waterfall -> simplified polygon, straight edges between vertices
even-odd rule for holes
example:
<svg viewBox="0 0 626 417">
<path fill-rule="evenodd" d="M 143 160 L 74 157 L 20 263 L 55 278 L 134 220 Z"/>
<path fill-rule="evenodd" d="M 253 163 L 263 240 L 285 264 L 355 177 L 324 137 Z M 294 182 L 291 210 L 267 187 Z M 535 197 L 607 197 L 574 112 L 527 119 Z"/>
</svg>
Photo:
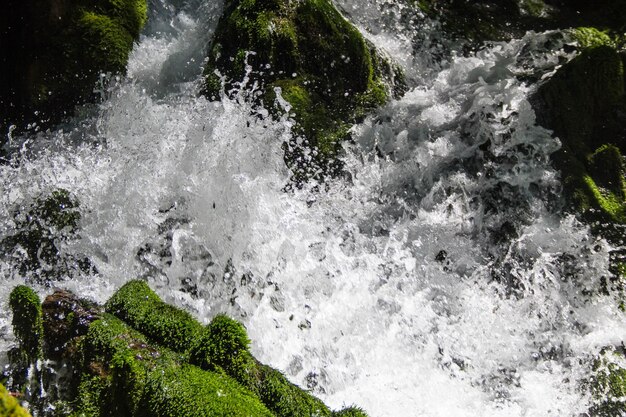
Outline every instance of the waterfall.
<svg viewBox="0 0 626 417">
<path fill-rule="evenodd" d="M 206 323 L 218 313 L 226 313 L 246 324 L 255 357 L 283 371 L 294 382 L 309 389 L 334 408 L 356 403 L 374 417 L 419 416 L 576 416 L 587 411 L 591 398 L 584 386 L 595 356 L 603 346 L 618 345 L 626 338 L 626 330 L 616 294 L 601 292 L 602 278 L 609 276 L 609 243 L 593 236 L 585 225 L 563 211 L 558 173 L 548 159 L 561 143 L 537 123 L 529 99 L 538 86 L 531 80 L 547 76 L 574 54 L 560 47 L 566 42 L 558 32 L 530 33 L 509 42 L 494 42 L 465 57 L 440 31 L 437 24 L 418 14 L 411 15 L 399 5 L 382 0 L 340 0 L 337 4 L 368 38 L 404 68 L 412 89 L 351 128 L 354 140 L 343 147 L 347 174 L 317 188 L 315 183 L 287 193 L 284 188 L 290 177 L 280 144 L 290 139 L 293 120 L 288 113 L 278 120 L 238 95 L 215 103 L 197 96 L 205 51 L 221 12 L 221 3 L 175 9 L 165 2 L 153 2 L 151 20 L 131 55 L 127 75 L 102 89 L 102 104 L 82 107 L 74 119 L 51 130 L 36 130 L 11 138 L 15 160 L 0 167 L 0 240 L 15 232 L 15 212 L 55 189 L 66 189 L 80 200 L 81 227 L 77 237 L 61 242 L 61 254 L 87 256 L 95 267 L 50 283 L 103 303 L 126 280 L 145 277 L 164 300 L 184 308 Z M 6 351 L 14 344 L 6 290 L 0 300 L 0 364 L 7 364 Z M 11 256 L 4 256 L 0 265 L 5 290 L 24 282 Z M 42 296 L 49 287 L 29 281 Z"/>
</svg>

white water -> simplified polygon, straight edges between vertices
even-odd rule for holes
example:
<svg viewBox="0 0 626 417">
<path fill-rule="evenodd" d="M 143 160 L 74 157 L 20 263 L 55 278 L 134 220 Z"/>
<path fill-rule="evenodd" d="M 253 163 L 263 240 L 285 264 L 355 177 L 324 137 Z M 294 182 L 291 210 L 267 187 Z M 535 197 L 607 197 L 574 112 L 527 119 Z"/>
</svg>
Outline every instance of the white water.
<svg viewBox="0 0 626 417">
<path fill-rule="evenodd" d="M 67 254 L 86 254 L 96 264 L 98 274 L 77 275 L 56 284 L 103 302 L 126 280 L 144 276 L 165 300 L 184 307 L 206 322 L 222 311 L 242 321 L 248 329 L 256 357 L 284 371 L 294 382 L 309 388 L 335 409 L 356 403 L 374 417 L 421 416 L 576 416 L 588 410 L 590 397 L 581 384 L 589 374 L 591 358 L 605 345 L 619 345 L 626 336 L 626 327 L 614 296 L 598 294 L 600 278 L 608 275 L 608 243 L 593 238 L 585 227 L 559 209 L 559 175 L 550 168 L 548 157 L 560 144 L 536 124 L 528 99 L 534 87 L 518 81 L 529 65 L 548 74 L 559 61 L 559 34 L 527 34 L 523 39 L 495 45 L 468 58 L 456 56 L 452 42 L 425 43 L 424 39 L 440 39 L 435 24 L 415 15 L 419 30 L 399 18 L 398 5 L 378 0 L 365 7 L 351 0 L 342 0 L 339 4 L 372 41 L 404 66 L 414 89 L 354 128 L 355 143 L 346 147 L 345 161 L 352 180 L 335 180 L 324 193 L 307 189 L 289 193 L 281 191 L 290 176 L 282 160 L 281 142 L 289 138 L 291 120 L 272 121 L 264 110 L 254 110 L 241 99 L 211 103 L 195 95 L 202 62 L 197 50 L 208 42 L 221 7 L 206 7 L 192 14 L 174 13 L 153 24 L 132 53 L 128 77 L 107 92 L 107 101 L 61 129 L 14 140 L 22 146 L 22 162 L 0 167 L 0 234 L 13 233 L 12 211 L 61 186 L 81 200 L 81 237 L 63 247 Z M 0 298 L 1 352 L 13 344 L 6 290 Z M 25 281 L 14 272 L 12 260 L 7 256 L 0 265 L 6 289 Z M 517 232 L 510 240 L 498 238 L 502 225 Z M 162 250 L 170 254 L 169 263 L 156 253 Z M 51 290 L 35 285 L 42 296 Z M 435 260 L 442 249 L 447 257 Z M 548 39 L 554 50 L 544 49 Z"/>
</svg>

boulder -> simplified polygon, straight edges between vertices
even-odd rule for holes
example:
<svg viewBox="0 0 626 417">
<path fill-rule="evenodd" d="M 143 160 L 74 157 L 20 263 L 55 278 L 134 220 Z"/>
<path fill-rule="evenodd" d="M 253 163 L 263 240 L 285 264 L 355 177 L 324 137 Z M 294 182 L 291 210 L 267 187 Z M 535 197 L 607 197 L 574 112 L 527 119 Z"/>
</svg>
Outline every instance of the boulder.
<svg viewBox="0 0 626 417">
<path fill-rule="evenodd" d="M 342 16 L 330 0 L 227 0 L 211 46 L 205 71 L 203 94 L 210 99 L 219 99 L 223 85 L 227 95 L 244 94 L 253 101 L 262 103 L 277 117 L 286 112 L 293 115 L 296 135 L 308 141 L 307 149 L 314 149 L 314 160 L 321 163 L 322 170 L 332 170 L 334 159 L 348 135 L 348 128 L 373 109 L 383 104 L 392 96 L 400 96 L 406 88 L 401 70 L 381 55 L 372 44 L 365 40 L 358 30 Z M 293 168 L 307 170 L 301 165 L 297 166 L 304 153 L 296 149 L 287 154 L 286 162 Z"/>
<path fill-rule="evenodd" d="M 3 141 L 10 125 L 15 125 L 20 131 L 30 123 L 36 123 L 42 127 L 52 124 L 71 114 L 76 104 L 94 100 L 98 95 L 93 91 L 103 74 L 124 74 L 129 54 L 145 22 L 147 5 L 146 0 L 35 0 L 31 1 L 9 0 L 0 18 L 1 41 L 0 46 L 0 63 L 3 75 L 0 79 L 0 131 Z"/>
</svg>

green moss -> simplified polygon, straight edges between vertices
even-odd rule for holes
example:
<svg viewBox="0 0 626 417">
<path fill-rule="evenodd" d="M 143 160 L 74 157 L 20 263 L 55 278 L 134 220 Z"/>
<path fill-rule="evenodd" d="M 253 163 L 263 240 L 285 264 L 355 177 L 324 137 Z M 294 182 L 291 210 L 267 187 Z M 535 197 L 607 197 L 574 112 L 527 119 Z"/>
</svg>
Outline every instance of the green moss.
<svg viewBox="0 0 626 417">
<path fill-rule="evenodd" d="M 166 371 L 162 373 L 152 372 L 147 382 L 146 394 L 148 398 L 146 415 L 199 417 L 214 416 L 251 417 L 260 416 L 274 417 L 264 405 L 250 392 L 242 389 L 239 385 L 227 376 L 210 373 L 188 365 L 177 367 L 168 367 Z"/>
<path fill-rule="evenodd" d="M 115 73 L 124 72 L 128 57 L 133 45 L 133 37 L 117 21 L 106 15 L 99 14 L 92 12 L 84 12 L 77 22 L 79 30 L 83 35 L 83 40 L 86 44 L 90 60 L 93 68 L 100 72 L 106 72 L 110 71 Z"/>
<path fill-rule="evenodd" d="M 37 294 L 31 288 L 22 285 L 14 288 L 9 297 L 9 304 L 13 314 L 12 323 L 14 333 L 20 345 L 20 349 L 25 353 L 30 361 L 34 361 L 41 357 L 42 352 L 43 334 L 43 324 L 41 302 Z"/>
<path fill-rule="evenodd" d="M 582 49 L 600 46 L 604 46 L 615 47 L 615 43 L 607 33 L 596 28 L 592 27 L 581 27 L 573 29 L 571 32 L 574 38 Z"/>
<path fill-rule="evenodd" d="M 0 417 L 30 417 L 30 415 L 24 408 L 20 406 L 17 400 L 9 394 L 5 387 L 0 383 Z"/>
<path fill-rule="evenodd" d="M 158 343 L 180 352 L 186 351 L 189 347 L 190 342 L 196 339 L 203 327 L 188 313 L 165 303 L 154 293 L 144 281 L 134 280 L 122 286 L 106 304 L 106 311 L 122 319 L 151 338 Z"/>
<path fill-rule="evenodd" d="M 248 368 L 254 364 L 248 348 L 250 342 L 242 324 L 224 315 L 217 315 L 194 342 L 190 356 L 190 362 L 199 366 L 204 369 L 217 371 L 221 370 L 241 381 L 245 379 Z"/>
<path fill-rule="evenodd" d="M 201 370 L 181 361 L 181 356 L 165 348 L 150 345 L 146 338 L 113 316 L 107 315 L 92 324 L 84 342 L 84 360 L 76 414 L 92 416 L 191 416 L 225 415 L 240 416 L 272 416 L 252 393 L 244 389 L 228 376 Z"/>
<path fill-rule="evenodd" d="M 522 11 L 532 16 L 539 17 L 543 15 L 545 11 L 546 6 L 543 0 L 522 0 L 520 6 Z"/>
<path fill-rule="evenodd" d="M 53 6 L 45 7 L 38 3 L 10 4 L 18 2 L 10 0 L 7 7 L 12 15 L 8 22 L 20 22 L 7 28 L 6 48 L 15 53 L 11 58 L 11 68 L 0 83 L 0 117 L 0 129 L 4 135 L 9 125 L 16 125 L 19 130 L 24 129 L 27 123 L 36 122 L 41 126 L 47 126 L 57 122 L 71 114 L 75 105 L 101 98 L 93 92 L 96 84 L 101 81 L 100 74 L 110 72 L 114 74 L 124 74 L 129 54 L 147 18 L 147 0 L 106 0 L 55 2 Z"/>
</svg>

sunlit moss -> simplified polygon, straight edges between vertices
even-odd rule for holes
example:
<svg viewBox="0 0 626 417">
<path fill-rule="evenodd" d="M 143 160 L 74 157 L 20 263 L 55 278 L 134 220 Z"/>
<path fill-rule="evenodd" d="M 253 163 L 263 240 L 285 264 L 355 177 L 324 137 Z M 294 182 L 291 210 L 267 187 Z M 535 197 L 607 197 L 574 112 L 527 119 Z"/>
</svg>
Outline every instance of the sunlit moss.
<svg viewBox="0 0 626 417">
<path fill-rule="evenodd" d="M 183 352 L 189 348 L 189 344 L 201 333 L 202 327 L 189 313 L 163 302 L 149 287 L 144 281 L 134 280 L 128 282 L 115 293 L 106 304 L 106 311 L 117 316 L 151 338 L 158 343 L 180 352 Z"/>
<path fill-rule="evenodd" d="M 596 28 L 592 27 L 579 27 L 572 30 L 571 32 L 574 38 L 578 43 L 581 48 L 587 48 L 600 46 L 604 46 L 615 47 L 615 43 L 607 33 Z"/>
<path fill-rule="evenodd" d="M 0 383 L 0 417 L 30 417 L 31 415 L 22 407 L 14 397 L 10 395 L 4 386 Z"/>
<path fill-rule="evenodd" d="M 91 325 L 83 343 L 85 361 L 80 383 L 75 415 L 98 416 L 122 415 L 133 416 L 216 416 L 227 415 L 237 417 L 273 416 L 253 394 L 227 376 L 205 371 L 181 361 L 181 356 L 161 346 L 151 345 L 145 337 L 113 316 L 107 315 Z"/>
</svg>

